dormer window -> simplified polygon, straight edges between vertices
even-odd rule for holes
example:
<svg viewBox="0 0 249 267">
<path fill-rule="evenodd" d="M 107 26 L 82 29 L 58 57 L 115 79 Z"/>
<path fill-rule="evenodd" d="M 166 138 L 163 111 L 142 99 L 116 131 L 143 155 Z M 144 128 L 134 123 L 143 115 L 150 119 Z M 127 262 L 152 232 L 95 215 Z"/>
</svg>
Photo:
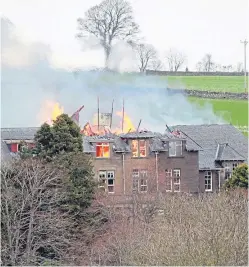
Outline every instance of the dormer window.
<svg viewBox="0 0 249 267">
<path fill-rule="evenodd" d="M 146 152 L 146 141 L 144 140 L 132 140 L 132 157 L 136 158 L 141 157 L 146 157 L 147 153 Z"/>
<path fill-rule="evenodd" d="M 182 141 L 169 141 L 169 156 L 171 157 L 175 157 L 182 156 Z"/>
<path fill-rule="evenodd" d="M 110 144 L 108 143 L 96 143 L 96 158 L 109 158 L 110 156 Z"/>
</svg>

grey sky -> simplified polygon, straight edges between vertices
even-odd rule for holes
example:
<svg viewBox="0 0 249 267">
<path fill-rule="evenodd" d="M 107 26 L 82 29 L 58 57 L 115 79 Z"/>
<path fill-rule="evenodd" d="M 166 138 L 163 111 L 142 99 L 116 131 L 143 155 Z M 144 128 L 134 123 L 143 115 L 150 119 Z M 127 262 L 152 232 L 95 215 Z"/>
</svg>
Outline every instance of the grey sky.
<svg viewBox="0 0 249 267">
<path fill-rule="evenodd" d="M 217 63 L 226 64 L 236 64 L 240 61 L 243 61 L 243 47 L 239 40 L 247 38 L 248 20 L 248 0 L 242 0 L 131 0 L 134 11 L 135 18 L 141 28 L 142 34 L 145 38 L 147 42 L 152 43 L 159 51 L 162 59 L 168 49 L 172 47 L 185 52 L 188 58 L 187 64 L 190 69 L 195 67 L 197 61 L 201 59 L 205 53 L 211 53 Z M 64 67 L 78 67 L 90 65 L 102 66 L 104 62 L 104 56 L 102 51 L 88 51 L 82 52 L 79 44 L 75 37 L 77 24 L 76 19 L 83 16 L 85 11 L 91 6 L 100 2 L 100 0 L 39 0 L 1 0 L 1 6 L 2 14 L 13 22 L 18 29 L 21 36 L 24 42 L 42 42 L 50 46 L 52 53 L 52 63 L 57 66 Z"/>
</svg>

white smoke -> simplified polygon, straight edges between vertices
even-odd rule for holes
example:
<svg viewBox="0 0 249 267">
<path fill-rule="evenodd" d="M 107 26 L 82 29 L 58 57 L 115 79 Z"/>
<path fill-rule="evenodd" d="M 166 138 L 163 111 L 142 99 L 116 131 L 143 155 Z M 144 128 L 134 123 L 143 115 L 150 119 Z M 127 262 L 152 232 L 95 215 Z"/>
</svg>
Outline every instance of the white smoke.
<svg viewBox="0 0 249 267">
<path fill-rule="evenodd" d="M 86 105 L 80 115 L 80 122 L 83 126 L 87 121 L 91 121 L 97 110 L 97 96 L 100 100 L 100 112 L 110 112 L 112 102 L 114 98 L 114 112 L 122 110 L 122 101 L 125 100 L 125 111 L 131 118 L 135 127 L 142 118 L 141 128 L 157 131 L 164 131 L 166 123 L 170 125 L 177 124 L 190 124 L 217 123 L 221 120 L 214 115 L 211 105 L 201 108 L 190 103 L 183 94 L 173 94 L 166 91 L 167 83 L 159 77 L 151 77 L 137 74 L 123 73 L 109 73 L 98 71 L 71 71 L 53 68 L 50 63 L 51 53 L 48 46 L 39 43 L 33 44 L 27 44 L 21 41 L 14 33 L 14 27 L 9 21 L 2 19 L 2 56 L 3 60 L 2 69 L 2 86 L 1 121 L 2 127 L 19 127 L 38 126 L 42 123 L 39 118 L 43 104 L 47 101 L 57 101 L 63 106 L 66 113 L 71 114 L 77 110 L 81 105 Z M 120 71 L 125 69 L 130 71 L 134 66 L 134 58 L 128 46 L 120 43 L 115 46 L 110 59 L 113 68 Z M 114 124 L 119 124 L 120 118 L 114 117 Z"/>
</svg>

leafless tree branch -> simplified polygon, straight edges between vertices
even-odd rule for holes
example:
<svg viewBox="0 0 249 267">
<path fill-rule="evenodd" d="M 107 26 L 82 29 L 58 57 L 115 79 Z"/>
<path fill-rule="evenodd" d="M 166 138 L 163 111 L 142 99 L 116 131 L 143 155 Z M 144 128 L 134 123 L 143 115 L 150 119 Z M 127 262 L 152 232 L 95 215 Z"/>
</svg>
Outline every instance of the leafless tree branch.
<svg viewBox="0 0 249 267">
<path fill-rule="evenodd" d="M 58 205 L 64 194 L 61 190 L 61 185 L 60 181 L 62 174 L 50 166 L 33 159 L 19 162 L 9 168 L 5 167 L 1 169 L 2 190 L 1 201 L 2 208 L 1 212 L 2 218 L 2 261 L 6 264 L 18 265 L 37 264 L 39 260 L 42 260 L 42 251 L 50 249 L 53 253 L 58 260 L 66 250 L 69 244 L 69 240 L 65 229 L 69 229 L 71 222 L 68 220 L 69 216 L 58 209 Z"/>
<path fill-rule="evenodd" d="M 152 45 L 144 44 L 140 44 L 136 46 L 135 49 L 137 56 L 139 64 L 138 62 L 138 64 L 140 72 L 145 72 L 146 70 L 155 59 L 156 61 L 156 58 L 157 54 L 155 49 Z"/>
<path fill-rule="evenodd" d="M 78 18 L 78 28 L 79 32 L 77 36 L 79 38 L 84 38 L 89 36 L 93 36 L 98 39 L 100 44 L 104 49 L 106 57 L 106 67 L 108 67 L 108 61 L 111 51 L 114 40 L 121 39 L 125 40 L 129 43 L 132 39 L 138 32 L 139 27 L 135 22 L 133 16 L 132 8 L 129 2 L 125 0 L 103 0 L 99 5 L 95 5 L 86 12 L 84 18 Z"/>
<path fill-rule="evenodd" d="M 182 53 L 176 50 L 170 49 L 166 56 L 167 63 L 170 71 L 175 71 L 175 72 L 179 70 L 179 68 L 183 65 L 186 60 L 186 56 Z"/>
<path fill-rule="evenodd" d="M 197 69 L 198 71 L 202 71 L 207 72 L 214 71 L 216 65 L 212 59 L 212 55 L 210 54 L 206 54 L 201 61 L 197 63 Z"/>
</svg>

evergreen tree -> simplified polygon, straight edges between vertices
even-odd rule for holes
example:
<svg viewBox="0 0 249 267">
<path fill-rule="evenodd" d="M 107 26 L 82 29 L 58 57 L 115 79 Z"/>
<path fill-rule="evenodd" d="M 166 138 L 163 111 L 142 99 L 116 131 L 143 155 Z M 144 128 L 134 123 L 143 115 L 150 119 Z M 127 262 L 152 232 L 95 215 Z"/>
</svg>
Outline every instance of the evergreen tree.
<svg viewBox="0 0 249 267">
<path fill-rule="evenodd" d="M 52 158 L 59 154 L 67 152 L 82 152 L 83 150 L 82 139 L 82 135 L 81 135 L 79 126 L 66 114 L 61 114 L 63 115 L 58 116 L 54 122 L 52 127 L 47 124 L 43 124 L 36 134 L 35 138 L 37 153 L 38 155 L 47 159 L 48 160 L 52 160 Z"/>
<path fill-rule="evenodd" d="M 62 207 L 76 214 L 82 213 L 86 208 L 90 206 L 94 197 L 95 187 L 96 185 L 93 179 L 93 171 L 90 157 L 83 153 L 83 143 L 82 136 L 80 132 L 80 128 L 67 114 L 62 114 L 54 121 L 52 126 L 45 123 L 40 128 L 35 136 L 35 149 L 31 152 L 41 158 L 46 159 L 47 162 L 51 162 L 54 164 L 54 168 L 60 169 L 64 175 L 64 184 L 67 195 L 62 202 Z"/>
<path fill-rule="evenodd" d="M 227 180 L 224 186 L 226 188 L 243 188 L 248 189 L 248 165 L 246 164 L 240 164 L 233 172 L 233 174 L 231 178 Z"/>
</svg>

